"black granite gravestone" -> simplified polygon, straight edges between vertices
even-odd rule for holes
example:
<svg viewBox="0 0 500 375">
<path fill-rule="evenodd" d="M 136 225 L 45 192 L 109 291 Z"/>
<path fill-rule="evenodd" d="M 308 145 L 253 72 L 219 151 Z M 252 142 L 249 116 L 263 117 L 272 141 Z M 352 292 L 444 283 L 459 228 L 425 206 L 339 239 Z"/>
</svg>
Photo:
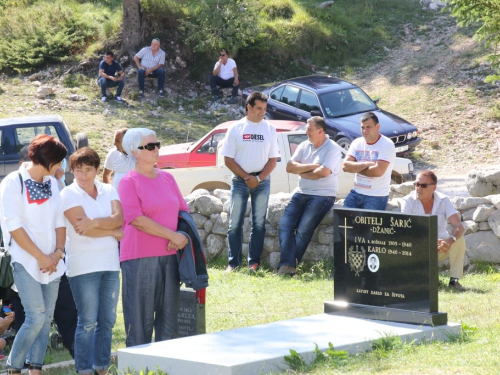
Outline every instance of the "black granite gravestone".
<svg viewBox="0 0 500 375">
<path fill-rule="evenodd" d="M 195 291 L 192 289 L 181 288 L 180 297 L 180 306 L 178 316 L 178 323 L 179 337 L 186 337 L 206 333 L 205 308 L 205 290 Z"/>
<path fill-rule="evenodd" d="M 334 302 L 325 302 L 325 312 L 334 312 L 339 314 L 365 318 L 409 323 L 435 325 L 447 324 L 447 314 L 438 312 L 437 227 L 437 218 L 433 216 L 422 216 L 380 211 L 343 209 L 334 209 Z"/>
</svg>

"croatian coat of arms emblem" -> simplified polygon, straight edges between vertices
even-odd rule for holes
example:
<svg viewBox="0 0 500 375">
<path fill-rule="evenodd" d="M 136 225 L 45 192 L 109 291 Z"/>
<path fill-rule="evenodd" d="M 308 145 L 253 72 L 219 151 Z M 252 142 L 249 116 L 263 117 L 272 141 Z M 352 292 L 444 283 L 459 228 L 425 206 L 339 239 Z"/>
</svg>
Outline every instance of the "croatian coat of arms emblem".
<svg viewBox="0 0 500 375">
<path fill-rule="evenodd" d="M 359 274 L 364 268 L 366 264 L 366 253 L 365 249 L 361 246 L 360 245 L 360 250 L 358 249 L 358 245 L 354 246 L 356 247 L 352 246 L 348 249 L 348 257 L 351 270 L 355 272 L 355 276 L 359 276 Z"/>
</svg>

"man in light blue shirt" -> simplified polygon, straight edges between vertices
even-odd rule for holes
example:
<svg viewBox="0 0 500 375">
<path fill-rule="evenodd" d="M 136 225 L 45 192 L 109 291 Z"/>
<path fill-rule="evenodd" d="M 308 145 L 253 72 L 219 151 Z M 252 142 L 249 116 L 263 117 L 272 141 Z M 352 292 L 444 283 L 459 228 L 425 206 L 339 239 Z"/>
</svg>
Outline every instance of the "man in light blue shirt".
<svg viewBox="0 0 500 375">
<path fill-rule="evenodd" d="M 301 143 L 297 148 L 294 154 L 287 164 L 287 172 L 299 175 L 298 189 L 292 197 L 285 210 L 284 214 L 279 223 L 279 236 L 281 251 L 280 262 L 278 266 L 278 274 L 282 275 L 286 274 L 295 275 L 297 265 L 301 262 L 314 231 L 326 214 L 333 207 L 339 186 L 338 175 L 341 163 L 341 149 L 326 135 L 326 125 L 323 117 L 312 117 L 307 121 L 306 132 L 308 140 Z"/>
</svg>

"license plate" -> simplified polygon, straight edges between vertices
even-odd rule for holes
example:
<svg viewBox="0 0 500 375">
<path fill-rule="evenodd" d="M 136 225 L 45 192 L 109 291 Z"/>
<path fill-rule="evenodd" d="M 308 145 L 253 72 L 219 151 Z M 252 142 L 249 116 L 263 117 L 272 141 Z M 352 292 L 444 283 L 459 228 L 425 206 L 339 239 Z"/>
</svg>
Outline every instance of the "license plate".
<svg viewBox="0 0 500 375">
<path fill-rule="evenodd" d="M 403 152 L 408 150 L 408 145 L 403 145 L 405 146 L 396 147 L 396 153 L 398 153 Z"/>
</svg>

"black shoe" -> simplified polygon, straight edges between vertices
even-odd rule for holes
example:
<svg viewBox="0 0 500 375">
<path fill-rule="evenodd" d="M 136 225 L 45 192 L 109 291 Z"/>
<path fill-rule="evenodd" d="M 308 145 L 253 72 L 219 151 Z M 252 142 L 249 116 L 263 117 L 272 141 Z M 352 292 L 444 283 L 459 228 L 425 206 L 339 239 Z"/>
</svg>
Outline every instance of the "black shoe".
<svg viewBox="0 0 500 375">
<path fill-rule="evenodd" d="M 140 90 L 138 94 L 138 95 L 140 98 L 144 97 L 144 91 L 142 90 Z"/>
<path fill-rule="evenodd" d="M 161 97 L 165 97 L 164 91 L 163 90 L 159 90 L 159 96 Z"/>
</svg>

